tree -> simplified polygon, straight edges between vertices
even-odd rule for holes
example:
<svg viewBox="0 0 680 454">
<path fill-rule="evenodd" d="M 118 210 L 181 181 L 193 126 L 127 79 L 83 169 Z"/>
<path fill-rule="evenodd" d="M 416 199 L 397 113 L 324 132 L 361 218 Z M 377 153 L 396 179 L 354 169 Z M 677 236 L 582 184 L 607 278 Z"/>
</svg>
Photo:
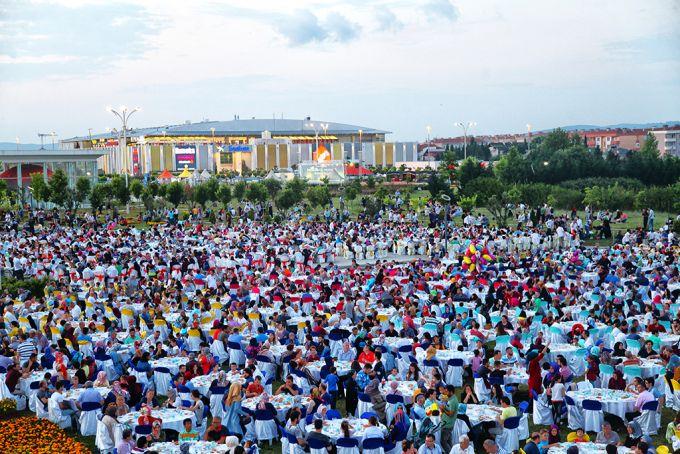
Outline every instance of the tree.
<svg viewBox="0 0 680 454">
<path fill-rule="evenodd" d="M 505 185 L 500 181 L 497 178 L 482 176 L 469 181 L 462 189 L 463 195 L 470 197 L 475 196 L 480 205 L 484 205 L 490 196 L 495 195 L 499 195 L 507 189 Z"/>
<path fill-rule="evenodd" d="M 474 209 L 474 208 L 477 204 L 477 199 L 478 199 L 477 195 L 474 195 L 466 197 L 461 197 L 458 202 L 458 204 L 464 212 L 469 212 Z"/>
<path fill-rule="evenodd" d="M 184 188 L 181 182 L 173 182 L 168 184 L 166 188 L 166 200 L 172 204 L 176 207 L 183 201 L 184 195 Z"/>
<path fill-rule="evenodd" d="M 45 181 L 44 176 L 42 172 L 36 172 L 31 175 L 31 186 L 34 198 L 39 202 L 48 202 L 50 199 L 50 188 Z M 6 190 L 1 192 L 6 193 Z"/>
<path fill-rule="evenodd" d="M 514 183 L 518 183 L 527 181 L 530 173 L 530 167 L 528 161 L 522 156 L 517 148 L 514 145 L 496 164 L 493 169 L 495 176 L 505 183 L 509 184 Z"/>
<path fill-rule="evenodd" d="M 206 204 L 209 200 L 210 197 L 209 190 L 205 183 L 197 184 L 193 189 L 192 200 L 200 205 L 204 210 Z"/>
<path fill-rule="evenodd" d="M 240 202 L 244 199 L 245 194 L 247 187 L 247 186 L 245 182 L 241 180 L 237 182 L 234 186 L 233 191 L 233 195 L 236 200 Z"/>
<path fill-rule="evenodd" d="M 277 195 L 283 186 L 280 180 L 273 178 L 267 178 L 263 182 L 269 194 L 269 196 L 272 200 L 276 200 Z"/>
<path fill-rule="evenodd" d="M 120 205 L 126 205 L 130 200 L 130 188 L 126 184 L 126 182 L 124 178 L 118 175 L 117 175 L 112 178 L 110 183 L 113 197 L 117 200 Z"/>
<path fill-rule="evenodd" d="M 155 201 L 154 190 L 148 185 L 144 187 L 140 197 L 147 211 L 152 211 L 154 208 L 154 199 Z"/>
<path fill-rule="evenodd" d="M 441 194 L 446 194 L 450 196 L 450 188 L 447 181 L 444 176 L 436 172 L 432 172 L 429 177 L 427 184 L 427 188 L 433 198 L 437 198 Z"/>
<path fill-rule="evenodd" d="M 574 143 L 568 132 L 565 131 L 560 128 L 557 128 L 549 133 L 543 140 L 540 146 L 541 150 L 546 152 L 553 153 L 557 151 L 568 147 Z"/>
<path fill-rule="evenodd" d="M 369 175 L 367 179 L 367 188 L 371 189 L 375 188 L 375 183 L 376 185 L 375 178 L 371 175 Z"/>
<path fill-rule="evenodd" d="M 73 203 L 73 197 L 72 190 L 69 186 L 68 179 L 65 173 L 62 169 L 58 169 L 53 173 L 49 183 L 50 201 L 66 209 L 70 209 Z"/>
<path fill-rule="evenodd" d="M 299 195 L 289 188 L 285 188 L 281 191 L 280 191 L 276 200 L 276 207 L 281 210 L 285 213 L 299 202 Z"/>
<path fill-rule="evenodd" d="M 261 183 L 257 182 L 255 183 L 251 183 L 247 188 L 245 196 L 248 201 L 255 203 L 259 202 L 262 203 L 266 201 L 269 195 L 266 186 Z"/>
<path fill-rule="evenodd" d="M 105 184 L 99 183 L 94 185 L 91 191 L 89 196 L 90 204 L 92 211 L 95 215 L 105 206 L 107 201 L 106 199 L 108 190 L 105 186 Z"/>
<path fill-rule="evenodd" d="M 75 197 L 76 209 L 86 201 L 89 197 L 91 190 L 91 182 L 89 178 L 85 176 L 80 176 L 76 181 L 75 193 Z"/>
<path fill-rule="evenodd" d="M 648 133 L 642 146 L 639 152 L 641 156 L 646 157 L 644 158 L 658 159 L 659 157 L 658 142 L 655 136 L 651 133 L 652 132 Z"/>
<path fill-rule="evenodd" d="M 220 185 L 217 179 L 213 177 L 209 178 L 204 184 L 207 195 L 209 201 L 217 201 L 218 197 L 217 195 Z"/>
<path fill-rule="evenodd" d="M 135 179 L 130 182 L 129 187 L 130 192 L 138 201 L 141 197 L 142 192 L 144 188 L 144 187 L 140 180 L 136 179 Z"/>
<path fill-rule="evenodd" d="M 346 186 L 343 192 L 345 199 L 349 201 L 353 201 L 358 196 L 359 192 L 356 187 L 352 185 L 347 185 L 349 186 Z"/>
<path fill-rule="evenodd" d="M 309 188 L 306 195 L 309 202 L 312 207 L 319 206 L 323 207 L 328 205 L 331 201 L 331 196 L 330 191 L 327 185 L 320 185 L 318 186 L 313 186 Z"/>
<path fill-rule="evenodd" d="M 230 201 L 232 197 L 232 192 L 230 186 L 225 183 L 219 186 L 217 193 L 217 200 L 222 204 L 225 209 L 229 206 Z"/>
<path fill-rule="evenodd" d="M 490 171 L 485 168 L 480 161 L 473 157 L 469 157 L 462 162 L 462 164 L 457 168 L 456 173 L 460 184 L 463 189 L 468 182 L 478 177 L 490 175 Z"/>
<path fill-rule="evenodd" d="M 306 181 L 296 177 L 289 181 L 285 185 L 284 190 L 291 190 L 295 198 L 295 201 L 293 205 L 301 202 L 306 192 L 307 186 Z"/>
<path fill-rule="evenodd" d="M 487 201 L 486 206 L 499 227 L 506 227 L 508 219 L 513 215 L 513 205 L 519 202 L 521 195 L 518 188 L 514 187 L 509 190 L 499 195 L 492 195 Z"/>
</svg>

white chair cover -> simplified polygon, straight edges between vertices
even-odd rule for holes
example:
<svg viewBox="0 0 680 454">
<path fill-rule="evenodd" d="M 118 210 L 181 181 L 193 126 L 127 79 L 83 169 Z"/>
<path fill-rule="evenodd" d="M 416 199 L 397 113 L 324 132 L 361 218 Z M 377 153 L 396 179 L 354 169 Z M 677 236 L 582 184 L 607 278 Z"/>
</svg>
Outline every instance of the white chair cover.
<svg viewBox="0 0 680 454">
<path fill-rule="evenodd" d="M 258 442 L 266 440 L 270 441 L 278 438 L 277 429 L 275 420 L 261 420 L 255 419 L 255 434 L 257 438 Z"/>
<path fill-rule="evenodd" d="M 48 401 L 48 419 L 52 422 L 58 425 L 62 428 L 70 428 L 72 423 L 69 415 L 63 415 L 60 407 L 57 401 L 51 397 Z"/>
<path fill-rule="evenodd" d="M 643 409 L 640 416 L 636 417 L 635 421 L 639 424 L 643 434 L 646 435 L 656 435 L 660 427 L 659 422 L 659 412 L 654 410 Z"/>
<path fill-rule="evenodd" d="M 507 452 L 511 452 L 519 449 L 519 428 L 512 429 L 508 429 L 504 427 L 500 435 L 496 436 L 496 441 L 501 448 Z"/>
<path fill-rule="evenodd" d="M 528 439 L 530 434 L 529 433 L 528 415 L 527 414 L 523 414 L 520 420 L 520 423 L 518 428 L 519 434 L 519 438 L 523 440 Z"/>
<path fill-rule="evenodd" d="M 200 349 L 200 344 L 201 340 L 199 336 L 188 336 L 186 340 L 187 349 L 190 351 L 194 352 L 198 352 Z"/>
<path fill-rule="evenodd" d="M 591 382 L 587 381 L 581 381 L 583 382 L 579 382 L 576 384 L 578 392 L 579 391 L 585 391 L 592 390 L 593 388 L 593 386 Z"/>
<path fill-rule="evenodd" d="M 451 366 L 449 365 L 446 372 L 445 379 L 446 383 L 452 385 L 456 387 L 462 387 L 463 383 L 463 367 Z"/>
<path fill-rule="evenodd" d="M 454 443 L 458 441 L 460 437 L 461 436 L 466 434 L 470 431 L 466 423 L 462 420 L 458 418 L 457 418 L 455 423 L 453 429 L 452 439 Z"/>
<path fill-rule="evenodd" d="M 81 411 L 79 419 L 80 431 L 81 435 L 85 436 L 89 436 L 96 435 L 97 429 L 98 418 L 101 414 L 101 408 L 95 410 L 85 411 Z"/>
<path fill-rule="evenodd" d="M 38 397 L 37 399 L 37 394 L 36 394 L 32 397 L 33 403 L 33 405 L 35 409 L 36 417 L 39 419 L 48 419 L 48 410 L 43 402 L 39 401 Z"/>
<path fill-rule="evenodd" d="M 107 373 L 107 377 L 111 380 L 114 380 L 120 377 L 115 367 L 112 359 L 108 359 L 103 361 L 97 359 L 95 362 L 98 368 L 105 371 Z"/>
<path fill-rule="evenodd" d="M 238 365 L 244 365 L 245 363 L 245 355 L 243 351 L 241 349 L 229 348 L 229 362 L 231 363 L 235 363 Z"/>
<path fill-rule="evenodd" d="M 483 378 L 479 377 L 480 378 L 474 378 L 474 389 L 475 393 L 480 401 L 480 403 L 485 402 L 489 399 L 490 394 L 484 382 Z"/>
<path fill-rule="evenodd" d="M 154 370 L 153 378 L 156 388 L 156 392 L 158 395 L 167 396 L 167 392 L 170 388 L 172 383 L 172 378 L 171 374 L 163 371 Z"/>
<path fill-rule="evenodd" d="M 542 394 L 537 396 L 537 399 L 533 399 L 533 423 L 536 425 L 551 425 L 554 423 L 550 404 L 546 395 Z"/>
<path fill-rule="evenodd" d="M 224 414 L 223 401 L 225 394 L 212 394 L 211 392 L 210 399 L 210 411 L 213 418 L 218 417 L 222 418 Z"/>
<path fill-rule="evenodd" d="M 370 399 L 368 402 L 361 400 L 360 396 L 357 407 L 357 412 L 356 416 L 359 417 L 364 413 L 373 411 L 373 407 L 371 401 L 370 403 Z"/>
<path fill-rule="evenodd" d="M 583 408 L 584 425 L 583 427 L 585 431 L 590 432 L 594 432 L 599 433 L 601 430 L 601 428 L 604 421 L 603 411 L 598 411 L 590 410 Z"/>
<path fill-rule="evenodd" d="M 581 410 L 575 405 L 567 405 L 568 419 L 568 427 L 573 430 L 584 427 L 584 416 Z"/>
<path fill-rule="evenodd" d="M 146 372 L 137 371 L 132 366 L 130 369 L 130 375 L 132 375 L 136 377 L 137 383 L 139 383 L 143 385 L 147 385 L 149 382 Z"/>
<path fill-rule="evenodd" d="M 220 364 L 229 360 L 229 355 L 224 347 L 224 343 L 220 340 L 216 338 L 211 344 L 210 350 L 213 356 L 218 357 Z"/>
</svg>

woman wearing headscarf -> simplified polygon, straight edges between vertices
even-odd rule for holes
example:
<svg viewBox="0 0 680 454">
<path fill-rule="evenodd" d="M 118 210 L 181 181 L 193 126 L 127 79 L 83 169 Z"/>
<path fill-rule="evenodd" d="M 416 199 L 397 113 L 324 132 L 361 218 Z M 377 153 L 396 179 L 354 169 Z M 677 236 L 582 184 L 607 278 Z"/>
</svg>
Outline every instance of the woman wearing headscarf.
<svg viewBox="0 0 680 454">
<path fill-rule="evenodd" d="M 236 382 L 230 385 L 229 390 L 224 399 L 223 406 L 223 424 L 226 428 L 229 434 L 242 436 L 245 432 L 245 418 L 249 416 L 242 408 L 242 387 L 240 383 Z"/>
<path fill-rule="evenodd" d="M 642 438 L 642 431 L 639 424 L 635 421 L 631 421 L 626 427 L 627 434 L 625 439 L 622 445 L 628 448 L 632 448 L 640 442 Z"/>
<path fill-rule="evenodd" d="M 535 350 L 531 350 L 527 355 L 528 367 L 528 384 L 529 392 L 534 391 L 538 394 L 542 393 L 541 378 L 541 370 L 540 363 L 543 358 L 545 353 L 548 349 L 549 343 L 547 343 L 540 353 Z"/>
<path fill-rule="evenodd" d="M 398 403 L 393 418 L 389 428 L 389 438 L 391 442 L 398 442 L 406 439 L 410 426 L 410 421 L 406 413 L 406 410 L 403 404 Z"/>
<path fill-rule="evenodd" d="M 385 411 L 386 407 L 386 402 L 380 391 L 380 382 L 376 376 L 374 372 L 371 373 L 372 377 L 371 380 L 365 389 L 365 393 L 368 394 L 371 399 L 372 404 L 373 408 L 378 415 L 381 421 L 386 421 L 386 415 Z"/>
<path fill-rule="evenodd" d="M 608 383 L 608 388 L 610 389 L 623 391 L 626 387 L 626 381 L 621 370 L 615 369 L 613 376 L 610 379 Z"/>
<path fill-rule="evenodd" d="M 178 409 L 181 405 L 181 400 L 178 404 L 178 394 L 176 388 L 169 388 L 167 391 L 167 399 L 163 402 L 162 407 L 170 409 Z"/>
<path fill-rule="evenodd" d="M 68 380 L 68 376 L 67 359 L 64 354 L 60 351 L 56 351 L 55 353 L 54 370 L 56 376 L 61 380 Z"/>
<path fill-rule="evenodd" d="M 99 371 L 96 379 L 94 382 L 94 387 L 108 387 L 110 386 L 106 371 Z"/>
</svg>

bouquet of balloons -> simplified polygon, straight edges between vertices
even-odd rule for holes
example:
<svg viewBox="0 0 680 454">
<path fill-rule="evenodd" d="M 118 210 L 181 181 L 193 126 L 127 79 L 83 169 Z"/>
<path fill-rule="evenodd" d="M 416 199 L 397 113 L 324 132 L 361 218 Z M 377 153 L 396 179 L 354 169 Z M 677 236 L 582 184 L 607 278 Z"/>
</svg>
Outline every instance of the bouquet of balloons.
<svg viewBox="0 0 680 454">
<path fill-rule="evenodd" d="M 475 243 L 471 243 L 464 253 L 462 267 L 463 269 L 472 273 L 476 272 L 483 271 L 488 264 L 495 261 L 495 257 L 491 253 L 486 246 L 479 248 Z"/>
</svg>

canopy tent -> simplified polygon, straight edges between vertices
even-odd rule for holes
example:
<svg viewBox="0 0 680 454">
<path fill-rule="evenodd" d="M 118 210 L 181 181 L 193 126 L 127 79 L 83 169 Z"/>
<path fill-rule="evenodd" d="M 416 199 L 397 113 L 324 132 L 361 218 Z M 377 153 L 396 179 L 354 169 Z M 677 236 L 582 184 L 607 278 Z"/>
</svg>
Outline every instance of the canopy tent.
<svg viewBox="0 0 680 454">
<path fill-rule="evenodd" d="M 353 164 L 347 164 L 345 167 L 345 175 L 348 176 L 356 176 L 373 175 L 373 172 L 366 168 L 362 166 L 356 166 Z"/>
<path fill-rule="evenodd" d="M 206 169 L 205 169 L 201 172 L 200 177 L 200 179 L 203 180 L 207 180 L 211 178 L 211 176 L 210 172 Z"/>
<path fill-rule="evenodd" d="M 173 177 L 173 175 L 166 169 L 156 178 L 159 180 L 171 180 Z"/>
<path fill-rule="evenodd" d="M 182 172 L 178 177 L 182 179 L 184 179 L 191 178 L 193 175 L 191 171 L 189 171 L 188 166 L 185 166 L 183 171 Z"/>
</svg>

